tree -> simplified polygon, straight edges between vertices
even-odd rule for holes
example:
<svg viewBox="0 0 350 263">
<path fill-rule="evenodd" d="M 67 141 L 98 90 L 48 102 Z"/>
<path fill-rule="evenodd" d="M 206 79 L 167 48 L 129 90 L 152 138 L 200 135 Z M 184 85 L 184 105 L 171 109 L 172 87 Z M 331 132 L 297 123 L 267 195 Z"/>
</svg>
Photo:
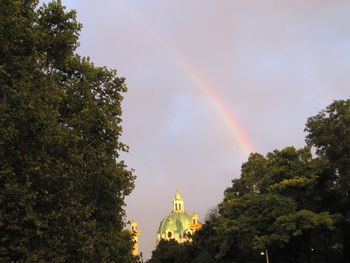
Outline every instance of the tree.
<svg viewBox="0 0 350 263">
<path fill-rule="evenodd" d="M 339 223 L 339 227 L 343 237 L 341 243 L 343 250 L 344 262 L 350 262 L 350 100 L 339 100 L 334 102 L 325 109 L 315 116 L 308 119 L 305 131 L 309 132 L 305 138 L 309 146 L 314 146 L 319 159 L 327 162 L 330 168 L 323 176 L 323 180 L 327 190 L 327 195 L 324 196 L 323 200 L 327 205 L 327 209 L 335 213 L 339 213 L 343 216 Z"/>
<path fill-rule="evenodd" d="M 1 164 L 0 177 L 0 257 L 2 262 L 133 262 L 131 235 L 124 231 L 124 197 L 130 193 L 134 185 L 134 176 L 122 161 L 116 161 L 121 151 L 127 151 L 127 146 L 121 143 L 119 139 L 122 132 L 121 121 L 121 108 L 122 94 L 126 89 L 123 78 L 118 77 L 116 71 L 94 66 L 87 58 L 83 58 L 75 53 L 81 26 L 76 20 L 75 11 L 66 12 L 60 1 L 55 1 L 38 8 L 38 0 L 2 0 L 0 4 L 0 157 Z"/>
<path fill-rule="evenodd" d="M 250 262 L 259 260 L 260 252 L 268 250 L 271 261 L 276 262 L 329 262 L 330 258 L 323 255 L 332 255 L 336 254 L 333 248 L 334 243 L 327 237 L 333 237 L 332 231 L 338 217 L 322 209 L 314 190 L 317 185 L 317 181 L 323 170 L 318 166 L 318 162 L 313 160 L 309 147 L 298 150 L 292 147 L 287 148 L 269 153 L 265 157 L 259 154 L 252 154 L 247 162 L 243 164 L 241 178 L 233 180 L 233 185 L 225 191 L 224 201 L 220 205 L 220 216 L 216 232 L 225 237 L 219 256 L 223 257 L 234 250 L 233 262 Z M 337 262 L 335 258 L 332 258 L 333 262 Z"/>
<path fill-rule="evenodd" d="M 191 262 L 196 263 L 214 263 L 218 262 L 216 257 L 220 250 L 220 245 L 223 241 L 221 236 L 216 230 L 219 216 L 217 207 L 211 209 L 206 218 L 205 222 L 200 230 L 193 235 L 192 248 L 193 253 Z M 222 262 L 222 258 L 220 261 Z"/>
<path fill-rule="evenodd" d="M 191 262 L 191 259 L 190 244 L 187 242 L 179 244 L 176 240 L 172 239 L 170 240 L 161 240 L 154 251 L 152 251 L 152 255 L 151 259 L 146 262 L 148 263 L 187 263 Z"/>
</svg>

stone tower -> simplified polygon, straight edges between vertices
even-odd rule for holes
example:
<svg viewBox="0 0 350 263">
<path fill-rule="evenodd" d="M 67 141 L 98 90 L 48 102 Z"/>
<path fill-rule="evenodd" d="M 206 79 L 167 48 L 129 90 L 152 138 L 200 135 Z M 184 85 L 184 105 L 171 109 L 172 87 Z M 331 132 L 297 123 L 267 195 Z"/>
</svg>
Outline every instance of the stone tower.
<svg viewBox="0 0 350 263">
<path fill-rule="evenodd" d="M 133 235 L 133 240 L 134 244 L 133 249 L 133 255 L 136 256 L 139 254 L 138 249 L 138 238 L 141 234 L 137 227 L 138 227 L 136 220 L 133 219 L 130 224 L 130 230 Z"/>
</svg>

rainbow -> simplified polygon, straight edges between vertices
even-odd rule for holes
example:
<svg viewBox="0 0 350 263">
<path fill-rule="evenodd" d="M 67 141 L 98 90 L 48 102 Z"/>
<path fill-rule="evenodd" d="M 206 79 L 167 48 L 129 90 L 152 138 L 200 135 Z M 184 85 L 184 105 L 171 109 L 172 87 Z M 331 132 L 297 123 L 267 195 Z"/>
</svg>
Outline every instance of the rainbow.
<svg viewBox="0 0 350 263">
<path fill-rule="evenodd" d="M 253 144 L 247 135 L 242 126 L 237 119 L 233 114 L 228 108 L 222 99 L 215 90 L 214 86 L 210 84 L 197 69 L 183 56 L 179 53 L 175 47 L 162 35 L 160 33 L 155 27 L 139 14 L 135 14 L 137 18 L 141 25 L 147 29 L 175 58 L 182 69 L 186 72 L 196 85 L 205 94 L 214 106 L 218 114 L 224 122 L 228 128 L 234 140 L 238 142 L 241 148 L 247 156 L 248 155 L 255 151 Z"/>
<path fill-rule="evenodd" d="M 196 84 L 207 96 L 215 108 L 217 112 L 227 126 L 232 136 L 239 144 L 243 150 L 246 155 L 248 155 L 253 152 L 255 152 L 253 145 L 246 134 L 242 126 L 237 119 L 228 108 L 224 102 L 221 98 L 217 93 L 212 85 L 204 78 L 200 72 L 187 61 L 183 58 L 178 57 L 178 61 L 180 61 L 181 65 Z"/>
</svg>

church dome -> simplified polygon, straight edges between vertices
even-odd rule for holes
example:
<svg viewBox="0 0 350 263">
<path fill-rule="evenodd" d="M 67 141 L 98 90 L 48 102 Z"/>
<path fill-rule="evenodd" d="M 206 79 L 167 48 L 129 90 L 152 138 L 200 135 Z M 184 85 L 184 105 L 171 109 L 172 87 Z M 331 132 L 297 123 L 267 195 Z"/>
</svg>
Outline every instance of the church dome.
<svg viewBox="0 0 350 263">
<path fill-rule="evenodd" d="M 192 222 L 192 218 L 186 212 L 182 213 L 178 213 L 172 212 L 165 217 L 160 224 L 158 233 L 161 237 L 165 237 L 167 239 L 183 239 L 185 233 L 191 233 L 191 231 L 190 226 Z"/>
<path fill-rule="evenodd" d="M 161 221 L 157 235 L 157 243 L 162 239 L 168 240 L 170 239 L 174 239 L 180 243 L 186 241 L 190 240 L 190 235 L 194 234 L 202 225 L 198 222 L 198 215 L 194 214 L 192 216 L 188 215 L 184 208 L 184 202 L 178 191 L 177 191 L 173 200 L 173 209 L 171 213 L 170 213 Z"/>
</svg>

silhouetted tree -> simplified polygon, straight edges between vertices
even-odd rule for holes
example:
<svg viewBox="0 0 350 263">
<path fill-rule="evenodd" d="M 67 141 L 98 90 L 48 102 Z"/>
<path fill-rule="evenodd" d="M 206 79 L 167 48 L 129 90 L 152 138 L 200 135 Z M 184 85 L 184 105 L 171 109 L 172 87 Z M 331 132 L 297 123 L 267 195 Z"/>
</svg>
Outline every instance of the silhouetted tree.
<svg viewBox="0 0 350 263">
<path fill-rule="evenodd" d="M 126 91 L 124 80 L 116 75 L 116 71 L 94 66 L 87 58 L 82 58 L 75 53 L 81 25 L 76 21 L 75 11 L 66 12 L 60 1 L 55 1 L 38 8 L 38 0 L 1 0 L 0 5 L 0 183 L 0 257 L 2 262 L 132 262 L 136 259 L 131 255 L 132 245 L 130 234 L 124 231 L 124 197 L 130 193 L 133 188 L 134 177 L 123 162 L 116 162 L 120 152 L 128 148 L 118 140 L 122 132 L 121 121 L 121 109 L 122 93 Z"/>
<path fill-rule="evenodd" d="M 269 153 L 265 157 L 259 154 L 252 154 L 247 162 L 242 165 L 242 173 L 240 178 L 233 181 L 233 186 L 226 190 L 224 200 L 220 207 L 220 222 L 218 232 L 222 232 L 228 237 L 233 237 L 238 243 L 236 254 L 251 254 L 252 258 L 240 262 L 248 262 L 262 251 L 268 250 L 270 258 L 274 261 L 293 262 L 314 262 L 313 258 L 316 258 L 316 254 L 322 250 L 328 250 L 327 243 L 315 249 L 313 240 L 318 240 L 318 232 L 329 232 L 334 228 L 336 217 L 331 215 L 327 212 L 316 209 L 315 204 L 316 203 L 314 189 L 318 176 L 319 170 L 315 164 L 309 149 L 305 148 L 298 150 L 291 147 Z M 231 250 L 231 246 L 223 246 L 222 255 Z M 226 243 L 230 242 L 229 238 Z"/>
<path fill-rule="evenodd" d="M 182 263 L 191 262 L 192 253 L 191 253 L 190 249 L 190 245 L 188 242 L 182 243 L 181 244 L 174 240 L 175 239 L 171 239 L 169 240 L 161 240 L 154 251 L 152 251 L 152 255 L 151 259 L 146 262 L 149 263 Z"/>
<path fill-rule="evenodd" d="M 324 110 L 315 116 L 308 119 L 305 130 L 308 132 L 306 139 L 308 145 L 315 147 L 319 159 L 328 163 L 329 167 L 328 172 L 323 174 L 322 183 L 323 188 L 319 191 L 323 193 L 322 200 L 324 203 L 324 208 L 334 213 L 338 213 L 342 216 L 338 226 L 343 239 L 339 242 L 338 246 L 343 248 L 343 254 L 344 262 L 350 262 L 350 100 L 338 100 L 331 104 Z"/>
</svg>

